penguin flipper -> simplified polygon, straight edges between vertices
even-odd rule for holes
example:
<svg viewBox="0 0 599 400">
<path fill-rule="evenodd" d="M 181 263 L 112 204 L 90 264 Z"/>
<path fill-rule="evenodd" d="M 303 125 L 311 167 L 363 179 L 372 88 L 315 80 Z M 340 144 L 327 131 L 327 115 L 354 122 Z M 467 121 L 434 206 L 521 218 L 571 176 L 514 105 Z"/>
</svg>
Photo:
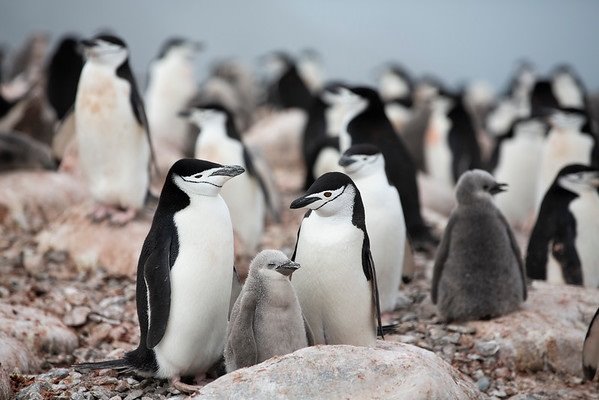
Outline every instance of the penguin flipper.
<svg viewBox="0 0 599 400">
<path fill-rule="evenodd" d="M 449 220 L 445 229 L 441 242 L 438 247 L 434 265 L 433 270 L 433 276 L 431 288 L 431 298 L 434 305 L 437 302 L 438 286 L 446 260 L 448 255 L 451 238 L 451 232 L 456 220 L 455 216 L 453 214 Z"/>
<path fill-rule="evenodd" d="M 542 204 L 536 221 L 528 243 L 525 263 L 527 276 L 532 279 L 539 280 L 546 280 L 547 276 L 547 270 L 548 248 L 551 241 L 555 237 L 557 224 L 553 215 L 549 211 L 547 207 L 544 207 L 545 199 Z"/>
<path fill-rule="evenodd" d="M 365 230 L 364 232 L 364 239 L 362 249 L 362 260 L 364 272 L 367 280 L 370 281 L 371 286 L 371 290 L 377 326 L 376 332 L 380 332 L 381 336 L 384 340 L 384 335 L 382 329 L 382 323 L 380 305 L 379 293 L 374 261 L 370 249 L 370 245 L 369 238 Z"/>
<path fill-rule="evenodd" d="M 252 157 L 245 145 L 243 147 L 243 157 L 246 168 L 248 172 L 251 176 L 255 178 L 263 194 L 267 208 L 275 221 L 276 223 L 280 222 L 280 214 L 274 204 L 273 197 L 264 178 L 256 168 L 253 161 Z"/>
<path fill-rule="evenodd" d="M 527 300 L 527 291 L 526 276 L 526 272 L 521 253 L 519 246 L 515 238 L 511 228 L 508 222 L 502 213 L 497 209 L 497 215 L 500 220 L 504 226 L 507 232 L 510 241 L 510 245 L 513 253 L 517 261 L 521 275 L 521 279 L 523 287 L 523 300 Z"/>
<path fill-rule="evenodd" d="M 583 285 L 583 276 L 581 264 L 575 245 L 574 221 L 572 216 L 572 220 L 566 226 L 566 227 L 559 232 L 552 245 L 552 254 L 561 266 L 562 274 L 566 283 L 574 285 Z"/>
<path fill-rule="evenodd" d="M 257 301 L 256 296 L 248 291 L 244 291 L 240 296 L 237 301 L 231 316 L 230 329 L 228 336 L 228 345 L 232 351 L 236 368 L 248 367 L 256 364 L 258 360 L 258 355 L 254 329 L 254 323 Z"/>
<path fill-rule="evenodd" d="M 315 343 L 314 337 L 311 329 L 302 311 L 302 316 L 306 333 L 306 337 L 308 345 L 309 346 L 313 346 Z"/>
<path fill-rule="evenodd" d="M 233 273 L 232 286 L 230 302 L 228 318 L 230 322 L 232 316 L 233 308 L 242 290 L 243 286 L 236 269 L 233 265 Z"/>
<path fill-rule="evenodd" d="M 158 248 L 151 252 L 144 264 L 144 278 L 148 294 L 147 298 L 148 306 L 148 328 L 146 340 L 146 346 L 150 349 L 154 348 L 161 340 L 166 330 L 170 309 L 171 296 L 170 273 L 170 265 L 169 261 L 170 255 L 171 240 L 168 240 L 163 248 Z"/>
<path fill-rule="evenodd" d="M 582 359 L 583 369 L 584 375 L 587 380 L 592 380 L 594 377 L 599 364 L 599 308 L 595 314 L 590 324 L 586 334 L 583 346 Z"/>
<path fill-rule="evenodd" d="M 309 217 L 311 213 L 312 210 L 309 209 L 304 215 L 302 222 L 301 221 L 298 229 L 296 241 L 293 253 L 290 259 L 293 261 L 295 261 L 296 254 L 297 252 L 297 248 L 299 241 L 301 229 L 301 226 L 303 222 L 303 219 L 305 219 Z"/>
</svg>

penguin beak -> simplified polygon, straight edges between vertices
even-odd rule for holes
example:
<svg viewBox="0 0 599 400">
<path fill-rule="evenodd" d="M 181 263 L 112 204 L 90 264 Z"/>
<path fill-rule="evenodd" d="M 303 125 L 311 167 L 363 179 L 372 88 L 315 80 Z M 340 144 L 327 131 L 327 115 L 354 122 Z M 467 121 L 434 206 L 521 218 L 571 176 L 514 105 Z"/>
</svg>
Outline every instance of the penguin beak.
<svg viewBox="0 0 599 400">
<path fill-rule="evenodd" d="M 91 48 L 95 46 L 96 44 L 94 40 L 88 39 L 83 39 L 85 40 L 81 40 L 80 43 L 84 48 Z"/>
<path fill-rule="evenodd" d="M 299 198 L 293 201 L 290 205 L 290 209 L 297 209 L 305 207 L 310 204 L 320 200 L 320 198 L 316 197 L 309 197 L 312 195 L 307 195 Z"/>
<path fill-rule="evenodd" d="M 243 167 L 235 165 L 230 165 L 232 166 L 224 166 L 221 168 L 213 172 L 210 176 L 225 176 L 234 177 L 239 175 L 246 171 Z"/>
<path fill-rule="evenodd" d="M 357 161 L 350 156 L 344 155 L 343 154 L 338 163 L 339 163 L 340 166 L 345 167 L 346 167 L 356 162 Z"/>
<path fill-rule="evenodd" d="M 287 263 L 280 265 L 275 268 L 275 270 L 285 276 L 291 276 L 293 272 L 300 268 L 300 264 L 297 263 L 292 261 L 287 262 Z"/>
<path fill-rule="evenodd" d="M 497 183 L 492 187 L 490 188 L 489 192 L 493 195 L 506 191 L 508 186 L 506 183 Z"/>
<path fill-rule="evenodd" d="M 189 110 L 182 110 L 177 114 L 179 117 L 187 119 L 188 118 L 191 116 L 191 111 Z"/>
</svg>

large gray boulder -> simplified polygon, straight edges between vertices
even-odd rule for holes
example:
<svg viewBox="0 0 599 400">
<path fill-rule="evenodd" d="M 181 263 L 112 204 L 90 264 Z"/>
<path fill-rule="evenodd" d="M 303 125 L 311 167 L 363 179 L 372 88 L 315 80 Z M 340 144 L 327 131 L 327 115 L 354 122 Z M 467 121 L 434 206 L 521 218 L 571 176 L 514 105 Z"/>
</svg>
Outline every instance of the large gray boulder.
<svg viewBox="0 0 599 400">
<path fill-rule="evenodd" d="M 376 348 L 357 347 L 344 345 L 309 347 L 281 357 L 275 357 L 253 367 L 241 369 L 226 375 L 203 387 L 195 398 L 200 399 L 364 399 L 405 399 L 418 400 L 433 399 L 462 400 L 486 398 L 478 389 L 459 372 L 433 353 L 415 346 L 393 342 L 378 341 Z"/>
</svg>

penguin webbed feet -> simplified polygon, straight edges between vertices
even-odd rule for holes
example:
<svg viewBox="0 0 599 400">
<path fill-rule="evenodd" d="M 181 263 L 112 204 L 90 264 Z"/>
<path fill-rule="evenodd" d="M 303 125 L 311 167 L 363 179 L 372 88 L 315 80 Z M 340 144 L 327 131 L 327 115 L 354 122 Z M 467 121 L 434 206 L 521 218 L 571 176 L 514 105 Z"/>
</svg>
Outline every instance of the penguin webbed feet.
<svg viewBox="0 0 599 400">
<path fill-rule="evenodd" d="M 94 209 L 89 215 L 89 216 L 94 223 L 99 223 L 107 219 L 112 225 L 121 226 L 125 225 L 131 221 L 136 217 L 137 210 L 133 208 L 124 208 L 106 205 L 104 204 L 98 204 Z"/>
<path fill-rule="evenodd" d="M 188 394 L 192 394 L 198 392 L 203 386 L 211 381 L 211 380 L 206 379 L 206 375 L 202 374 L 195 377 L 196 385 L 187 382 L 193 382 L 193 377 L 174 377 L 170 379 L 171 386 L 176 389 L 183 393 Z"/>
</svg>

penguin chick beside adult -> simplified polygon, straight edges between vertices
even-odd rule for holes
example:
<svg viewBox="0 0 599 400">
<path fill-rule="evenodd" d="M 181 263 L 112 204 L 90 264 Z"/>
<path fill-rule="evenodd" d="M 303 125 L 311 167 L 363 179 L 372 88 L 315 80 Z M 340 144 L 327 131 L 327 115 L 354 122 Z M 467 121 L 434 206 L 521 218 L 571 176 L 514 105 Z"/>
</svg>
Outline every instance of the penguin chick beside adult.
<svg viewBox="0 0 599 400">
<path fill-rule="evenodd" d="M 457 208 L 451 214 L 435 259 L 432 286 L 432 300 L 437 306 L 441 316 L 448 320 L 471 320 L 493 318 L 516 310 L 521 303 L 526 300 L 527 292 L 524 268 L 517 243 L 507 222 L 493 202 L 493 195 L 505 190 L 505 184 L 499 183 L 487 172 L 480 170 L 473 170 L 464 173 L 458 182 L 456 189 Z"/>
<path fill-rule="evenodd" d="M 181 38 L 171 38 L 164 43 L 157 57 L 150 66 L 148 87 L 145 96 L 148 120 L 154 140 L 162 146 L 170 146 L 180 155 L 193 156 L 193 144 L 188 129 L 188 125 L 178 116 L 179 112 L 185 109 L 197 91 L 197 84 L 194 69 L 194 60 L 201 47 L 201 43 Z M 163 159 L 160 165 L 167 171 L 173 161 Z M 163 158 L 168 158 L 164 154 Z"/>
<path fill-rule="evenodd" d="M 371 250 L 376 270 L 380 301 L 381 312 L 390 312 L 395 310 L 399 288 L 401 282 L 406 236 L 406 230 L 400 197 L 395 187 L 390 185 L 385 172 L 385 161 L 381 152 L 376 146 L 364 144 L 350 147 L 339 160 L 339 164 L 344 167 L 345 171 L 357 187 L 363 200 L 366 219 L 366 225 L 370 240 Z"/>
<path fill-rule="evenodd" d="M 562 168 L 543 199 L 537 219 L 529 241 L 526 259 L 526 267 L 528 276 L 533 279 L 558 281 L 595 288 L 599 287 L 599 267 L 596 262 L 599 258 L 599 248 L 596 241 L 599 234 L 599 168 L 584 165 L 574 164 Z M 549 254 L 561 265 L 561 272 L 554 271 L 548 263 Z"/>
<path fill-rule="evenodd" d="M 80 76 L 74 110 L 75 114 L 75 126 L 80 166 L 94 200 L 99 204 L 91 215 L 96 221 L 109 217 L 113 223 L 125 223 L 134 218 L 137 211 L 143 207 L 147 196 L 150 180 L 150 163 L 152 156 L 151 140 L 143 103 L 129 64 L 129 51 L 122 39 L 110 35 L 98 35 L 92 39 L 81 41 L 87 59 Z"/>
<path fill-rule="evenodd" d="M 277 250 L 262 250 L 251 262 L 248 275 L 242 290 L 232 310 L 227 332 L 227 340 L 224 354 L 227 373 L 237 369 L 251 366 L 273 357 L 287 354 L 310 345 L 312 340 L 304 320 L 300 305 L 290 280 L 293 273 L 301 266 L 297 263 L 292 261 L 283 253 Z"/>
<path fill-rule="evenodd" d="M 244 168 L 237 166 L 226 166 L 202 160 L 192 159 L 181 159 L 172 166 L 167 176 L 150 230 L 144 242 L 138 263 L 136 295 L 138 316 L 140 324 L 140 343 L 137 349 L 126 353 L 123 359 L 74 365 L 79 369 L 101 369 L 108 368 L 132 370 L 143 376 L 171 379 L 174 386 L 183 391 L 196 389 L 180 382 L 180 376 L 201 376 L 222 357 L 225 341 L 233 274 L 233 231 L 227 207 L 219 193 L 224 184 L 232 178 L 244 172 Z"/>
<path fill-rule="evenodd" d="M 227 109 L 215 104 L 210 105 L 195 106 L 179 114 L 201 130 L 195 148 L 195 157 L 225 164 L 239 164 L 249 172 L 222 189 L 221 194 L 229 208 L 234 230 L 238 236 L 247 252 L 253 254 L 259 245 L 265 226 L 265 216 L 267 211 L 271 212 L 276 219 L 278 217 L 265 181 L 255 168 L 253 158 L 236 128 L 233 116 Z"/>
<path fill-rule="evenodd" d="M 291 259 L 299 263 L 302 267 L 294 276 L 292 282 L 298 296 L 304 315 L 314 337 L 314 344 L 341 344 L 371 346 L 375 344 L 377 329 L 377 321 L 381 325 L 379 301 L 375 268 L 370 249 L 370 240 L 366 229 L 364 208 L 360 192 L 349 176 L 339 172 L 330 172 L 319 177 L 304 195 L 291 202 L 290 209 L 309 208 L 299 227 L 295 249 Z"/>
</svg>

